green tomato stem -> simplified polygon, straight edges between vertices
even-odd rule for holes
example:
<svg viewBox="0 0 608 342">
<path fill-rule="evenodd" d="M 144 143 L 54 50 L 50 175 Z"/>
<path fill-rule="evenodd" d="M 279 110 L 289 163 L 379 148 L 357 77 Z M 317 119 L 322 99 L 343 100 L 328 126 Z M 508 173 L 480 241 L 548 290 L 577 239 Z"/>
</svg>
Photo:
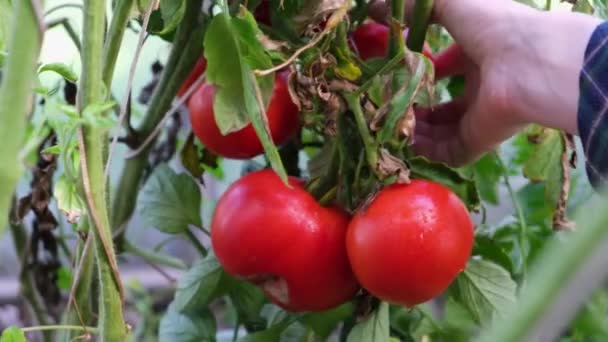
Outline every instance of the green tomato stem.
<svg viewBox="0 0 608 342">
<path fill-rule="evenodd" d="M 108 94 L 111 93 L 110 89 L 120 48 L 129 19 L 130 13 L 133 6 L 134 0 L 118 0 L 116 4 L 110 25 L 107 39 L 104 46 L 104 58 L 103 79 L 104 83 L 108 90 Z"/>
<path fill-rule="evenodd" d="M 357 95 L 344 93 L 343 95 L 354 115 L 358 130 L 364 144 L 367 162 L 374 173 L 378 172 L 377 171 L 379 160 L 377 145 L 370 131 L 362 109 Z"/>
<path fill-rule="evenodd" d="M 23 172 L 23 167 L 19 158 L 19 154 L 25 135 L 27 117 L 32 105 L 34 78 L 36 74 L 37 64 L 43 36 L 34 6 L 35 2 L 41 5 L 42 1 L 17 1 L 13 3 L 14 14 L 8 17 L 13 18 L 7 47 L 8 55 L 5 60 L 0 87 L 0 135 L 4 140 L 0 147 L 0 154 L 4 160 L 0 164 L 0 237 L 7 224 L 7 218 L 14 189 Z"/>
<path fill-rule="evenodd" d="M 399 25 L 394 24 L 396 23 L 391 23 L 389 49 L 388 54 L 389 58 L 393 58 L 405 49 L 405 45 L 403 37 L 402 27 L 404 23 L 405 11 L 405 0 L 392 0 L 391 3 L 391 7 L 392 17 Z"/>
<path fill-rule="evenodd" d="M 109 221 L 106 197 L 106 190 L 104 172 L 105 161 L 104 148 L 107 139 L 104 130 L 92 124 L 86 124 L 82 129 L 82 142 L 84 149 L 81 159 L 84 189 L 88 187 L 87 200 L 89 215 L 93 224 L 94 240 L 100 289 L 99 310 L 99 329 L 101 341 L 125 341 L 127 337 L 127 326 L 124 320 L 120 280 L 117 275 L 116 260 Z M 105 0 L 85 0 L 83 12 L 83 33 L 82 74 L 79 95 L 79 108 L 81 112 L 89 105 L 99 103 L 103 101 L 102 61 L 105 26 Z"/>
<path fill-rule="evenodd" d="M 47 326 L 42 326 L 22 328 L 21 330 L 24 332 L 46 331 L 59 330 L 70 330 L 90 333 L 94 334 L 98 334 L 98 329 L 93 327 L 87 327 L 72 325 L 45 325 Z"/>
<path fill-rule="evenodd" d="M 410 17 L 412 21 L 409 30 L 407 40 L 407 45 L 410 50 L 417 52 L 422 52 L 430 19 L 433 7 L 433 0 L 416 0 L 416 2 L 413 15 Z"/>
<path fill-rule="evenodd" d="M 177 91 L 192 69 L 202 52 L 202 44 L 205 27 L 200 14 L 200 9 L 202 5 L 202 0 L 187 1 L 185 15 L 177 30 L 173 44 L 173 48 L 168 61 L 139 130 L 140 136 L 145 137 L 153 132 L 155 128 L 169 109 Z M 149 147 L 136 157 L 126 161 L 114 193 L 112 200 L 112 225 L 114 229 L 124 232 L 124 228 L 134 211 L 139 187 L 147 161 L 150 149 Z"/>
</svg>

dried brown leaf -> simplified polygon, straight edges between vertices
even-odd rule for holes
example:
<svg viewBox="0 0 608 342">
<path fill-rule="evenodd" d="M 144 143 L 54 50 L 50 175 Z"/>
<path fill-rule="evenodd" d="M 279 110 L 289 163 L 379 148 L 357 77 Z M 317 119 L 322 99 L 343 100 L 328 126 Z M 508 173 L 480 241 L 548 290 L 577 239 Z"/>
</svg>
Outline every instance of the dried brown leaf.
<svg viewBox="0 0 608 342">
<path fill-rule="evenodd" d="M 388 150 L 384 149 L 380 149 L 380 156 L 378 166 L 378 170 L 381 175 L 388 177 L 397 176 L 398 178 L 397 183 L 403 184 L 407 184 L 411 182 L 410 175 L 410 170 L 404 162 L 398 158 L 392 155 Z"/>
</svg>

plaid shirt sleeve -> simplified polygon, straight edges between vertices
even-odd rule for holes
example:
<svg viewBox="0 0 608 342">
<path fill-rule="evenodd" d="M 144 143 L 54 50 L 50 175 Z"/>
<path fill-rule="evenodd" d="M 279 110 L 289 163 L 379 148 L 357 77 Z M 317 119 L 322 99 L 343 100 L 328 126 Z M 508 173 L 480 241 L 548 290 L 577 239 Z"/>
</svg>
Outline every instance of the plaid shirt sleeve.
<svg viewBox="0 0 608 342">
<path fill-rule="evenodd" d="M 596 28 L 587 46 L 583 68 L 580 77 L 580 94 L 578 110 L 578 123 L 579 131 L 586 157 L 586 163 L 587 173 L 592 184 L 596 189 L 608 183 L 608 66 L 608 21 Z"/>
</svg>

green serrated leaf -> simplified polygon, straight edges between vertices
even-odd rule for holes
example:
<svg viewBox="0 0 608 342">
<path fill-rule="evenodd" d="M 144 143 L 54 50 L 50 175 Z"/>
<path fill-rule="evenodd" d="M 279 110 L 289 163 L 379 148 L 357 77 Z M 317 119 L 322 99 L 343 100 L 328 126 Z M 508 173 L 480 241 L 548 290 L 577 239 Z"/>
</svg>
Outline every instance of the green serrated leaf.
<svg viewBox="0 0 608 342">
<path fill-rule="evenodd" d="M 8 328 L 3 330 L 2 334 L 0 337 L 0 342 L 27 342 L 27 340 L 23 331 L 17 327 L 10 327 Z"/>
<path fill-rule="evenodd" d="M 201 195 L 199 187 L 191 177 L 185 174 L 178 175 L 166 164 L 161 164 L 154 172 L 144 187 L 139 197 L 140 212 L 146 225 L 154 227 L 163 232 L 170 234 L 177 234 L 182 233 L 188 229 L 189 225 L 202 226 L 201 215 L 200 217 Z"/>
<path fill-rule="evenodd" d="M 312 329 L 318 337 L 326 340 L 341 322 L 349 317 L 354 313 L 355 307 L 353 303 L 349 302 L 336 308 L 323 312 L 306 314 L 301 320 L 304 324 Z"/>
<path fill-rule="evenodd" d="M 457 194 L 466 205 L 469 210 L 478 210 L 481 204 L 480 197 L 474 181 L 465 177 L 462 174 L 442 163 L 433 162 L 423 157 L 416 157 L 408 160 L 412 175 L 416 178 L 431 180 L 444 185 L 448 187 Z"/>
<path fill-rule="evenodd" d="M 216 340 L 217 323 L 213 314 L 209 309 L 201 310 L 192 314 L 185 314 L 178 311 L 171 305 L 166 313 L 160 321 L 159 330 L 159 342 L 211 342 Z"/>
<path fill-rule="evenodd" d="M 179 280 L 173 304 L 175 309 L 180 312 L 193 312 L 207 306 L 214 299 L 223 294 L 227 290 L 225 284 L 225 274 L 215 255 L 210 254 L 205 258 L 197 261 L 187 273 Z"/>
<path fill-rule="evenodd" d="M 54 189 L 54 196 L 57 201 L 58 208 L 65 214 L 70 223 L 76 223 L 79 219 L 82 216 L 86 213 L 87 207 L 78 190 L 77 184 L 73 182 L 65 175 L 60 176 L 56 182 Z"/>
<path fill-rule="evenodd" d="M 65 79 L 69 81 L 74 83 L 78 81 L 78 76 L 72 69 L 72 68 L 62 63 L 51 63 L 49 64 L 45 64 L 41 66 L 38 72 L 40 74 L 44 72 L 48 72 L 48 71 L 57 73 Z"/>
<path fill-rule="evenodd" d="M 387 303 L 383 302 L 378 309 L 365 320 L 354 327 L 348 336 L 347 342 L 384 342 L 389 340 L 390 336 L 389 307 Z"/>
<path fill-rule="evenodd" d="M 506 270 L 494 263 L 482 260 L 471 260 L 468 264 L 466 269 L 458 276 L 453 286 L 454 299 L 460 304 L 469 310 L 474 320 L 479 324 L 486 325 L 490 323 L 493 318 L 500 317 L 504 314 L 506 309 L 515 302 L 517 285 Z"/>
</svg>

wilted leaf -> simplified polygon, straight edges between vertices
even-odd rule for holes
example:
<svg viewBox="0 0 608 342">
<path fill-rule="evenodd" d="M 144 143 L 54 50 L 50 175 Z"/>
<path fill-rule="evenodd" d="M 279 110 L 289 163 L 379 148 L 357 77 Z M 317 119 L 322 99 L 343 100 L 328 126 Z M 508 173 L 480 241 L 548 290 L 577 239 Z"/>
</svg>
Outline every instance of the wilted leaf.
<svg viewBox="0 0 608 342">
<path fill-rule="evenodd" d="M 159 342 L 211 342 L 216 340 L 216 335 L 217 325 L 216 320 L 212 312 L 206 309 L 190 314 L 180 313 L 171 306 L 160 321 L 159 332 Z"/>
<path fill-rule="evenodd" d="M 201 215 L 200 217 L 201 195 L 199 187 L 191 177 L 185 174 L 177 175 L 167 164 L 161 164 L 154 172 L 144 187 L 139 197 L 139 204 L 142 217 L 146 225 L 154 227 L 165 233 L 172 234 L 176 234 L 181 233 L 188 229 L 189 225 L 202 226 Z"/>
<path fill-rule="evenodd" d="M 485 325 L 491 322 L 493 318 L 502 316 L 507 309 L 515 302 L 517 285 L 506 270 L 491 262 L 480 260 L 471 260 L 468 264 L 466 269 L 460 274 L 453 285 L 454 297 L 459 303 L 468 309 L 477 323 Z"/>
<path fill-rule="evenodd" d="M 226 276 L 217 259 L 214 254 L 210 254 L 205 258 L 197 261 L 188 272 L 184 274 L 178 283 L 174 301 L 174 309 L 180 312 L 194 312 L 209 305 L 210 302 L 221 295 L 226 291 Z"/>
<path fill-rule="evenodd" d="M 347 338 L 347 342 L 384 342 L 389 340 L 390 336 L 389 307 L 387 303 L 383 302 L 375 312 L 371 314 L 368 318 L 354 327 Z"/>
</svg>

